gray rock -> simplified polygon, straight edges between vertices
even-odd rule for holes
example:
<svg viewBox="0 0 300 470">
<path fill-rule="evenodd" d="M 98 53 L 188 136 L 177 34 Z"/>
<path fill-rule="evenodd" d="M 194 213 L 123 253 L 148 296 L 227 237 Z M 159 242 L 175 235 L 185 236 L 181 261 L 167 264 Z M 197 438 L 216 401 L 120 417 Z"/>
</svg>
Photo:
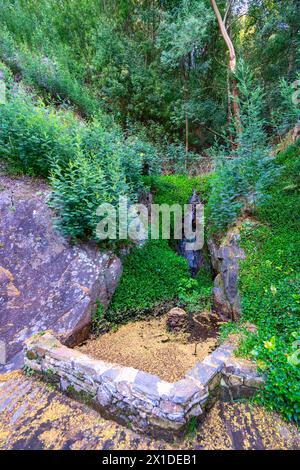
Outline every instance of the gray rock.
<svg viewBox="0 0 300 470">
<path fill-rule="evenodd" d="M 138 392 L 147 397 L 151 398 L 154 402 L 159 401 L 160 397 L 158 389 L 158 384 L 160 381 L 159 377 L 144 372 L 138 371 L 132 386 L 133 390 Z"/>
<path fill-rule="evenodd" d="M 177 307 L 174 307 L 168 312 L 167 317 L 167 326 L 170 331 L 178 332 L 183 331 L 185 331 L 188 325 L 188 316 L 186 312 L 182 309 Z"/>
<path fill-rule="evenodd" d="M 199 390 L 199 386 L 196 385 L 194 381 L 188 378 L 181 380 L 174 383 L 172 388 L 170 392 L 170 399 L 175 403 L 184 405 L 188 403 L 194 396 L 198 394 Z"/>
<path fill-rule="evenodd" d="M 97 399 L 99 403 L 102 407 L 107 407 L 111 404 L 112 398 L 112 397 L 110 393 L 105 386 L 101 386 L 98 388 L 97 395 Z"/>
<path fill-rule="evenodd" d="M 211 261 L 214 270 L 216 274 L 213 291 L 214 301 L 214 310 L 221 315 L 221 316 L 235 321 L 239 319 L 241 307 L 240 304 L 240 298 L 238 290 L 238 278 L 239 264 L 245 257 L 245 252 L 238 246 L 239 235 L 234 231 L 228 233 L 219 246 L 212 240 L 207 241 L 210 253 Z"/>
<path fill-rule="evenodd" d="M 53 214 L 47 203 L 50 195 L 49 187 L 42 181 L 24 177 L 14 178 L 0 176 L 0 185 L 3 189 L 0 194 L 0 340 L 5 341 L 7 348 L 7 365 L 0 367 L 0 373 L 21 366 L 19 356 L 25 339 L 40 331 L 51 330 L 68 346 L 72 346 L 86 338 L 88 331 L 95 302 L 97 298 L 106 307 L 120 278 L 122 268 L 120 260 L 112 254 L 100 252 L 95 245 L 71 246 L 53 227 Z"/>
<path fill-rule="evenodd" d="M 209 384 L 218 373 L 218 368 L 214 367 L 211 366 L 202 362 L 203 363 L 197 363 L 196 366 L 187 373 L 187 377 L 189 377 L 195 380 L 201 384 L 204 387 L 208 386 Z"/>
</svg>

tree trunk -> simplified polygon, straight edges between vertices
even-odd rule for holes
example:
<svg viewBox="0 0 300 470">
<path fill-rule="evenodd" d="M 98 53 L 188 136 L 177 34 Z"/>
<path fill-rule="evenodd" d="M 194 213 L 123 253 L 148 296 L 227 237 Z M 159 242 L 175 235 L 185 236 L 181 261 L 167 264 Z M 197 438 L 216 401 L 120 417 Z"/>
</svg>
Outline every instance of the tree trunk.
<svg viewBox="0 0 300 470">
<path fill-rule="evenodd" d="M 229 51 L 229 69 L 231 76 L 231 85 L 232 95 L 233 99 L 232 106 L 234 123 L 238 134 L 241 129 L 240 112 L 239 103 L 238 101 L 239 95 L 237 82 L 234 76 L 236 69 L 236 55 L 234 47 L 231 39 L 228 33 L 215 0 L 211 0 L 211 4 L 213 9 L 219 25 L 220 31 L 224 40 Z"/>
<path fill-rule="evenodd" d="M 188 75 L 184 66 L 184 93 L 185 113 L 185 146 L 186 164 L 187 166 L 187 161 L 189 150 L 189 125 L 188 104 L 189 94 L 188 79 Z"/>
<path fill-rule="evenodd" d="M 185 125 L 186 129 L 185 136 L 185 145 L 186 157 L 188 156 L 189 148 L 189 123 L 188 114 L 186 111 Z"/>
</svg>

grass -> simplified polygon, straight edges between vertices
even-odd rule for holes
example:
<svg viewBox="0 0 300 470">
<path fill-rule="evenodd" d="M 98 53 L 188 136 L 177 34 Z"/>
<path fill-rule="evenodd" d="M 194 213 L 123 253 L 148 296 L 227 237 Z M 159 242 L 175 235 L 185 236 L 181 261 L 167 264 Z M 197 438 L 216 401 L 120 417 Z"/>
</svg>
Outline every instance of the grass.
<svg viewBox="0 0 300 470">
<path fill-rule="evenodd" d="M 196 189 L 203 203 L 205 203 L 208 199 L 210 187 L 210 175 L 205 175 L 194 177 L 190 177 L 183 175 L 169 175 L 165 176 L 152 176 L 143 178 L 144 184 L 150 188 L 151 192 L 153 192 L 156 204 L 179 204 L 183 205 L 188 203 L 194 189 Z"/>
</svg>

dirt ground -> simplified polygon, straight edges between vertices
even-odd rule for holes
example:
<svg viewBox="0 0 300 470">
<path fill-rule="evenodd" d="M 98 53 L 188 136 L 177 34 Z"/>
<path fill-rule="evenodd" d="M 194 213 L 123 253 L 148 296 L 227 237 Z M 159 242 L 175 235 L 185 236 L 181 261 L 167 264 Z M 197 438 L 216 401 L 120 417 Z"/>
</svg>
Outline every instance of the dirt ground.
<svg viewBox="0 0 300 470">
<path fill-rule="evenodd" d="M 115 363 L 125 366 L 133 367 L 158 376 L 167 381 L 172 382 L 180 379 L 184 376 L 186 372 L 194 366 L 196 362 L 203 360 L 217 345 L 216 331 L 212 329 L 212 335 L 198 340 L 195 355 L 195 342 L 191 337 L 191 333 L 171 333 L 167 331 L 166 324 L 166 315 L 158 318 L 151 318 L 146 320 L 133 322 L 127 324 L 119 327 L 117 331 L 107 333 L 97 338 L 88 340 L 86 343 L 76 348 L 83 353 L 104 361 Z"/>
</svg>

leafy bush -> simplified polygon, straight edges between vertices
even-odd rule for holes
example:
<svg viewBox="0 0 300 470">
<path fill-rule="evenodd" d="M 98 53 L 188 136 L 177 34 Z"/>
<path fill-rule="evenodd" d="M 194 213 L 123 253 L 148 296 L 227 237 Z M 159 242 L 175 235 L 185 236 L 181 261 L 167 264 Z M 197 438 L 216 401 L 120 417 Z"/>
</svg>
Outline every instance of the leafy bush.
<svg viewBox="0 0 300 470">
<path fill-rule="evenodd" d="M 142 186 L 141 178 L 144 167 L 144 153 L 140 151 L 143 143 L 137 140 L 131 140 L 125 139 L 123 134 L 120 129 L 116 126 L 109 131 L 104 130 L 102 125 L 95 121 L 90 125 L 85 127 L 81 134 L 81 144 L 84 154 L 88 155 L 92 152 L 98 160 L 101 161 L 104 166 L 111 165 L 110 160 L 110 155 L 113 161 L 115 157 L 119 158 L 121 166 L 124 172 L 128 186 L 131 195 L 136 194 L 141 190 Z M 110 173 L 114 170 L 107 168 L 105 172 L 109 178 Z"/>
<path fill-rule="evenodd" d="M 72 239 L 87 238 L 97 239 L 96 231 L 97 223 L 101 220 L 97 216 L 97 209 L 99 205 L 104 203 L 117 204 L 119 196 L 126 193 L 127 187 L 119 159 L 109 154 L 109 160 L 104 162 L 97 159 L 95 155 L 84 156 L 79 148 L 77 155 L 63 168 L 59 163 L 53 166 L 50 182 L 51 181 L 53 192 L 51 205 L 57 210 L 58 214 L 57 223 L 64 234 L 71 236 Z"/>
<path fill-rule="evenodd" d="M 6 94 L 5 98 L 8 99 L 11 97 L 14 81 L 13 83 L 13 76 L 11 71 L 4 63 L 0 61 L 0 82 L 4 81 L 5 86 L 5 90 Z"/>
<path fill-rule="evenodd" d="M 298 93 L 296 96 L 296 101 L 292 98 L 297 88 L 292 85 L 294 84 L 289 84 L 285 79 L 281 79 L 279 89 L 281 98 L 281 102 L 279 108 L 273 113 L 273 117 L 274 123 L 279 133 L 283 134 L 295 126 L 300 124 L 300 109 L 298 101 Z M 299 82 L 300 77 L 300 73 L 298 71 L 297 78 Z"/>
<path fill-rule="evenodd" d="M 180 304 L 188 313 L 192 314 L 201 312 L 205 310 L 211 311 L 212 305 L 212 294 L 213 282 L 211 274 L 209 270 L 204 266 L 200 270 L 196 278 L 195 279 L 191 278 L 187 280 L 183 280 L 180 286 L 179 291 L 179 298 Z"/>
<path fill-rule="evenodd" d="M 51 108 L 47 108 L 39 101 L 38 106 L 34 106 L 31 99 L 20 95 L 15 96 L 5 104 L 1 105 L 0 122 L 0 150 L 1 156 L 7 160 L 12 170 L 29 174 L 47 176 L 49 172 L 52 161 L 59 160 L 62 165 L 71 158 L 75 128 L 75 122 L 71 115 L 64 114 L 63 116 L 56 112 Z"/>
<path fill-rule="evenodd" d="M 103 203 L 118 205 L 119 197 L 127 195 L 131 203 L 136 201 L 139 193 L 143 188 L 142 178 L 143 162 L 143 155 L 137 151 L 136 142 L 132 146 L 123 136 L 117 127 L 109 132 L 105 131 L 97 121 L 91 125 L 83 127 L 77 135 L 77 142 L 72 145 L 76 153 L 67 166 L 58 163 L 53 166 L 51 181 L 53 189 L 53 199 L 52 204 L 59 214 L 58 222 L 65 234 L 75 238 L 87 237 L 97 239 L 95 231 L 98 220 L 96 213 L 98 206 Z"/>
</svg>

